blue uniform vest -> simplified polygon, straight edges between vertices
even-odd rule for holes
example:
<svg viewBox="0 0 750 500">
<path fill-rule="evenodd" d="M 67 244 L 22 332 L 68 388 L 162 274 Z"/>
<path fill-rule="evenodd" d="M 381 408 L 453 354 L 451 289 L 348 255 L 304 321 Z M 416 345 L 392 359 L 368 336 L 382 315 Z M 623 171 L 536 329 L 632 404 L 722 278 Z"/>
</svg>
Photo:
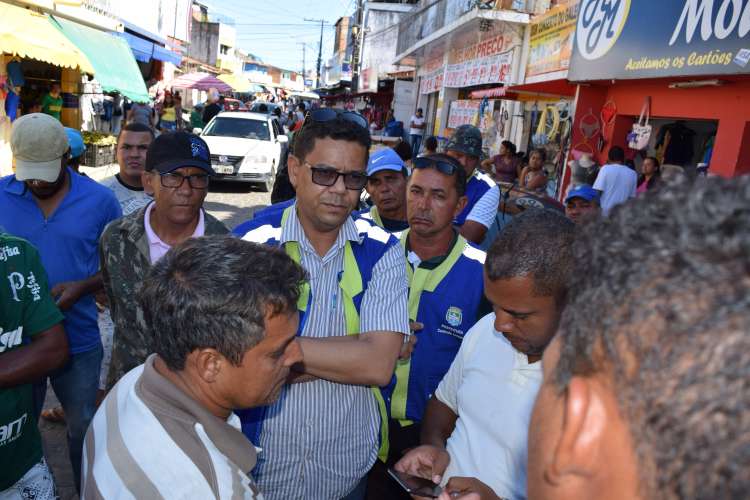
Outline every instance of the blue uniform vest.
<svg viewBox="0 0 750 500">
<path fill-rule="evenodd" d="M 486 192 L 496 186 L 493 180 L 487 175 L 476 169 L 468 180 L 466 186 L 466 190 L 467 204 L 460 214 L 454 220 L 454 225 L 461 227 L 465 222 L 467 217 L 478 201 L 483 197 Z"/>
<path fill-rule="evenodd" d="M 373 267 L 391 247 L 398 244 L 398 240 L 373 223 L 354 214 L 352 217 L 361 240 L 347 242 L 355 261 L 356 269 L 347 269 L 347 260 L 345 256 L 344 270 L 338 278 L 345 300 L 346 310 L 346 298 L 350 298 L 356 311 L 357 323 L 363 297 L 371 280 Z M 281 232 L 287 210 L 294 210 L 294 205 L 283 202 L 269 207 L 252 220 L 242 224 L 233 230 L 233 234 L 245 240 L 272 246 L 280 246 Z M 243 433 L 257 446 L 260 441 L 263 421 L 267 407 L 236 411 L 241 420 Z M 308 296 L 300 301 L 306 305 L 300 308 L 300 317 L 298 335 L 302 333 L 310 307 L 315 307 L 309 288 L 302 292 Z M 358 333 L 358 325 L 353 325 L 352 314 L 346 314 L 347 332 Z M 344 276 L 358 276 L 357 283 L 348 282 Z M 382 441 L 387 442 L 387 436 L 381 436 Z M 285 248 L 288 253 L 290 248 Z"/>
<path fill-rule="evenodd" d="M 418 341 L 409 361 L 397 361 L 396 371 L 389 385 L 381 389 L 390 417 L 400 420 L 421 421 L 428 401 L 447 372 L 459 349 L 464 336 L 478 319 L 483 298 L 483 267 L 486 254 L 460 236 L 447 258 L 435 269 L 418 271 L 411 275 L 409 301 L 410 318 L 423 324 L 424 328 L 416 333 Z M 407 239 L 404 234 L 402 244 Z M 416 308 L 416 318 L 412 317 Z"/>
</svg>

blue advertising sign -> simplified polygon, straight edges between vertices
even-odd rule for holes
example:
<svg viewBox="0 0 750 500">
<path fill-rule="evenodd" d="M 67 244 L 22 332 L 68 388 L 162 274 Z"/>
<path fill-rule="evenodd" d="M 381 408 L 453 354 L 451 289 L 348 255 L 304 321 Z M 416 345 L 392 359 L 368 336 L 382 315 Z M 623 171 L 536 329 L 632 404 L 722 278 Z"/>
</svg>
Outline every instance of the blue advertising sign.
<svg viewBox="0 0 750 500">
<path fill-rule="evenodd" d="M 742 74 L 750 73 L 750 0 L 581 0 L 568 79 L 574 81 Z"/>
</svg>

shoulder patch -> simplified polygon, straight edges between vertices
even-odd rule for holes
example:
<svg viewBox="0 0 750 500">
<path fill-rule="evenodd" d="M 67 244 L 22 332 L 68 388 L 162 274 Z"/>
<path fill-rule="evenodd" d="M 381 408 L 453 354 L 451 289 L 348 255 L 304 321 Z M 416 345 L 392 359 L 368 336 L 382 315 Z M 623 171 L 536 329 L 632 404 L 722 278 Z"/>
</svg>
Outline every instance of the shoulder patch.
<svg viewBox="0 0 750 500">
<path fill-rule="evenodd" d="M 282 231 L 281 227 L 275 227 L 269 224 L 265 224 L 247 232 L 240 238 L 243 240 L 258 243 L 265 243 L 270 240 L 280 240 Z"/>
<path fill-rule="evenodd" d="M 368 221 L 358 217 L 354 221 L 359 234 L 366 234 L 370 238 L 380 242 L 384 244 L 388 243 L 389 239 L 393 236 L 378 226 Z"/>
<path fill-rule="evenodd" d="M 486 253 L 479 249 L 467 244 L 463 251 L 463 255 L 468 258 L 476 261 L 484 265 L 486 258 Z"/>
<path fill-rule="evenodd" d="M 490 188 L 496 186 L 496 184 L 492 178 L 483 172 L 477 171 L 477 179 L 483 182 L 489 186 Z"/>
</svg>

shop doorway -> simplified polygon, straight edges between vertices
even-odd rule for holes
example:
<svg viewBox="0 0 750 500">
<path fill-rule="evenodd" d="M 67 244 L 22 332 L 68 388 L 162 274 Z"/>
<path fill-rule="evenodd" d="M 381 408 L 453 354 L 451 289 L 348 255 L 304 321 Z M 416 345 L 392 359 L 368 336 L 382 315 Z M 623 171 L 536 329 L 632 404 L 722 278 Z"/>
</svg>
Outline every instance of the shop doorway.
<svg viewBox="0 0 750 500">
<path fill-rule="evenodd" d="M 424 109 L 424 114 L 426 126 L 425 129 L 425 138 L 432 135 L 437 135 L 434 130 L 435 125 L 436 121 L 437 111 L 437 107 L 439 92 L 435 92 L 427 95 L 427 102 L 426 109 Z"/>
<path fill-rule="evenodd" d="M 662 164 L 675 165 L 682 168 L 689 177 L 693 177 L 698 173 L 710 168 L 710 161 L 713 150 L 713 146 L 719 123 L 715 120 L 686 120 L 678 118 L 652 118 L 650 122 L 652 130 L 648 148 L 636 156 L 634 161 L 639 172 L 642 160 L 646 155 L 657 157 Z"/>
</svg>

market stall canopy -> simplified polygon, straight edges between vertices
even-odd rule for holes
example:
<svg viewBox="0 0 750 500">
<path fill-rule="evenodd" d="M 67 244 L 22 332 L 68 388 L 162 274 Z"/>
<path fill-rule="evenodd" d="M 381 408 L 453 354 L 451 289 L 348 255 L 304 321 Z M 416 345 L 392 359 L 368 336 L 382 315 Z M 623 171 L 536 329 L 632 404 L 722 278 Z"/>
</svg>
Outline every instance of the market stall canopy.
<svg viewBox="0 0 750 500">
<path fill-rule="evenodd" d="M 150 98 L 142 76 L 129 46 L 124 40 L 109 34 L 63 19 L 52 16 L 51 23 L 81 51 L 91 63 L 94 69 L 95 78 L 101 85 L 103 90 L 109 92 L 118 92 L 124 96 L 136 102 L 149 102 Z"/>
<path fill-rule="evenodd" d="M 179 66 L 181 62 L 181 56 L 164 47 L 149 41 L 141 37 L 124 32 L 114 32 L 113 34 L 125 40 L 130 47 L 136 60 L 142 62 L 147 63 L 153 59 L 166 62 L 170 62 L 176 66 Z"/>
<path fill-rule="evenodd" d="M 171 87 L 186 88 L 202 90 L 206 91 L 213 88 L 220 92 L 229 92 L 233 91 L 231 86 L 208 73 L 199 72 L 183 74 L 166 85 Z"/>
<path fill-rule="evenodd" d="M 4 3 L 0 4 L 0 52 L 42 61 L 53 65 L 75 69 L 79 68 L 82 72 L 93 74 L 95 70 L 85 55 L 70 41 L 51 25 L 47 15 Z"/>
<path fill-rule="evenodd" d="M 248 79 L 239 75 L 235 74 L 223 74 L 218 76 L 218 79 L 232 87 L 233 91 L 240 93 L 244 93 L 253 92 L 254 86 L 250 83 Z"/>
<path fill-rule="evenodd" d="M 311 92 L 291 92 L 288 96 L 295 97 L 299 97 L 305 99 L 311 99 L 316 100 L 320 99 L 320 97 L 317 93 Z"/>
</svg>

